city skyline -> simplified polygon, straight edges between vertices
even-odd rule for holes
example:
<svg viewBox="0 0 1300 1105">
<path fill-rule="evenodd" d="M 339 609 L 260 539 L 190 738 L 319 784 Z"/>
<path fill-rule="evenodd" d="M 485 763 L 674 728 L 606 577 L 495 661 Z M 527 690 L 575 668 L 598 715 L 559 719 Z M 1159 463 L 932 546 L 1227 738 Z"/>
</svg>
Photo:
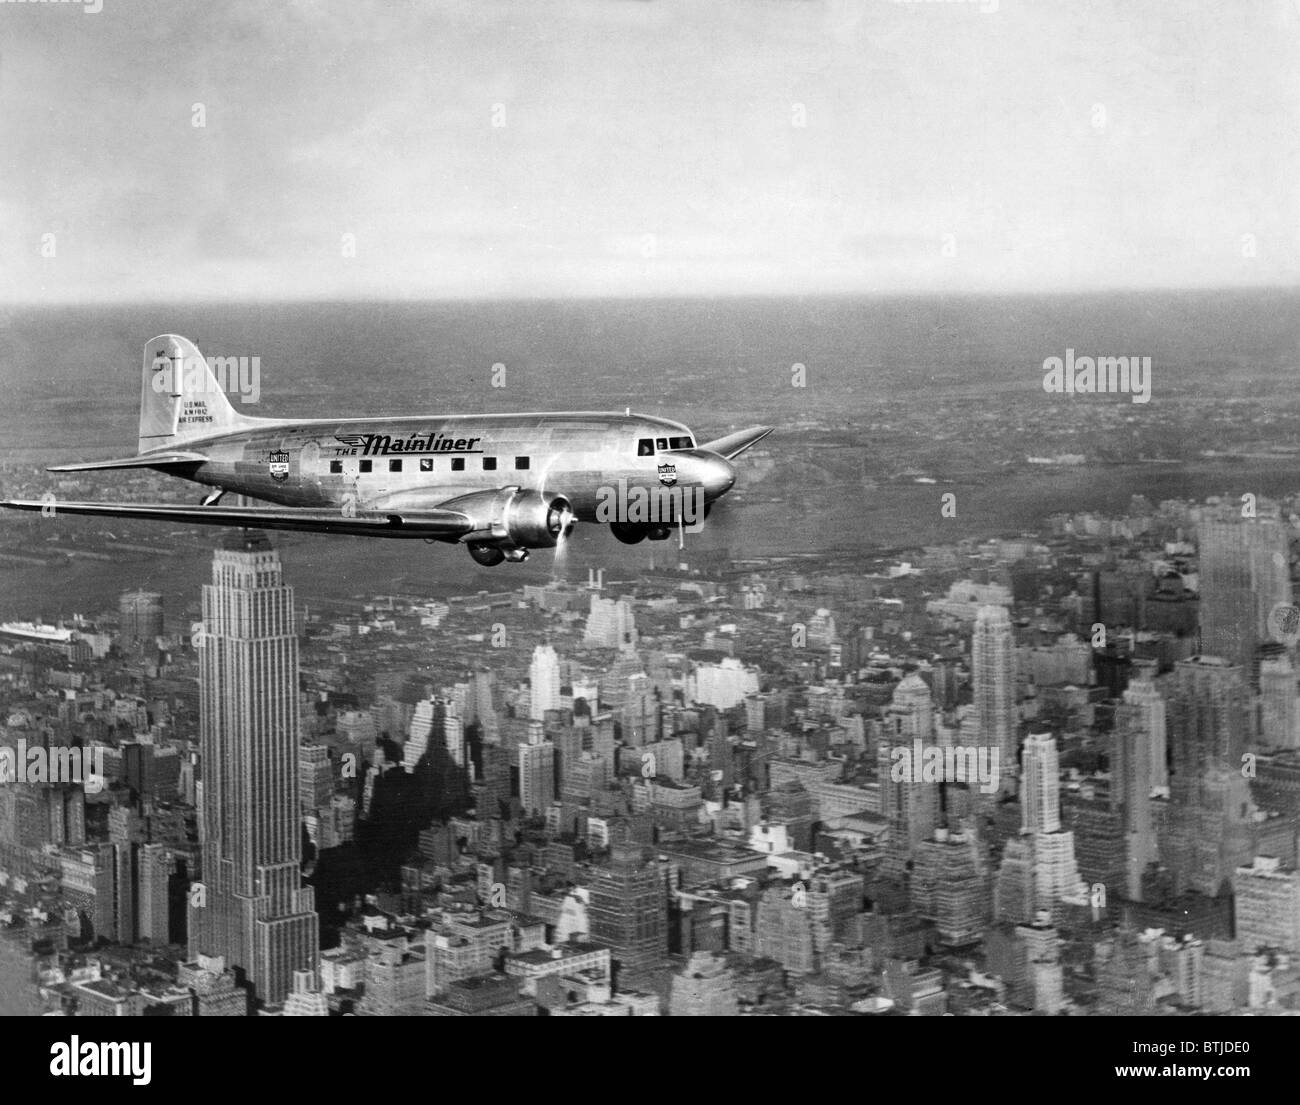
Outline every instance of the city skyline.
<svg viewBox="0 0 1300 1105">
<path fill-rule="evenodd" d="M 94 935 L 126 948 L 165 949 L 175 893 L 187 886 L 191 933 L 171 992 L 135 988 L 120 974 L 97 991 L 77 982 L 41 991 L 79 1009 L 193 1001 L 199 1015 L 409 1015 L 677 1015 L 711 1007 L 753 1015 L 751 972 L 770 959 L 783 968 L 782 1003 L 942 1011 L 957 999 L 946 950 L 972 956 L 1005 985 L 996 1012 L 1222 1011 L 1235 1005 L 1239 978 L 1276 1003 L 1300 917 L 1300 856 L 1288 850 L 1289 780 L 1300 768 L 1293 717 L 1300 692 L 1284 643 L 1261 641 L 1258 688 L 1240 665 L 1199 651 L 1197 615 L 1219 617 L 1237 584 L 1231 573 L 1198 573 L 1193 545 L 1178 560 L 1189 616 L 1180 632 L 1114 624 L 1111 642 L 1078 648 L 1122 599 L 1108 570 L 1046 586 L 1048 564 L 1075 556 L 1074 518 L 1055 518 L 1051 535 L 924 550 L 922 576 L 966 559 L 973 574 L 936 600 L 889 560 L 863 574 L 673 569 L 628 590 L 598 578 L 524 586 L 521 604 L 544 618 L 504 653 L 486 639 L 427 679 L 380 665 L 367 709 L 332 707 L 299 725 L 294 707 L 338 693 L 310 690 L 330 641 L 359 639 L 329 611 L 309 624 L 301 689 L 293 599 L 277 550 L 260 534 L 233 535 L 216 549 L 191 643 L 200 675 L 196 739 L 137 706 L 132 741 L 107 745 L 109 839 L 98 845 L 77 790 L 64 820 L 62 890 Z M 746 626 L 737 644 L 792 601 L 810 618 L 807 643 L 751 644 L 727 664 L 707 647 L 689 662 L 662 646 L 682 628 L 654 612 L 672 579 L 727 598 Z M 1 626 L 22 649 L 60 649 L 71 663 L 177 664 L 159 595 L 139 589 L 122 593 L 116 632 L 103 636 L 86 625 L 59 639 Z M 1004 740 L 1001 713 L 983 708 L 991 685 L 1013 688 L 1015 770 L 999 796 L 946 775 L 891 782 L 891 748 Z M 395 853 L 327 940 L 310 905 L 320 887 L 295 890 L 300 861 L 312 880 L 392 818 L 414 850 Z M 1242 544 L 1259 520 L 1171 502 L 1148 515 L 1146 540 L 1113 548 L 1148 567 L 1152 595 L 1168 569 L 1166 536 L 1194 517 L 1209 557 Z M 385 650 L 452 632 L 481 596 L 371 604 L 366 625 Z M 1135 990 L 1099 960 L 1095 1001 L 1061 967 L 1082 943 L 1124 958 L 1155 939 L 1159 969 Z M 848 967 L 849 959 L 907 917 L 930 933 L 905 977 Z M 241 878 L 228 855 L 252 855 L 259 823 L 274 837 L 261 905 L 234 891 Z M 225 802 L 222 779 L 203 764 L 243 759 L 263 778 L 260 803 Z M 244 915 L 310 935 L 308 946 L 242 936 Z M 796 694 L 763 674 L 776 654 L 811 666 Z M 0 787 L 0 859 L 11 864 L 24 845 Z M 168 818 L 190 793 L 200 808 L 198 842 Z M 584 980 L 566 999 L 552 990 L 546 963 Z M 252 716 L 249 677 L 281 688 Z M 437 872 L 475 872 L 468 900 Z M 433 782 L 433 807 L 393 806 Z M 1253 633 L 1258 605 L 1249 601 L 1235 615 Z M 707 977 L 720 989 L 713 1006 L 693 984 Z M 312 841 L 304 857 L 286 818 Z M 43 791 L 27 785 L 8 793 L 29 802 Z M 1025 618 L 1027 599 L 1054 611 Z M 156 757 L 177 749 L 166 775 Z"/>
</svg>

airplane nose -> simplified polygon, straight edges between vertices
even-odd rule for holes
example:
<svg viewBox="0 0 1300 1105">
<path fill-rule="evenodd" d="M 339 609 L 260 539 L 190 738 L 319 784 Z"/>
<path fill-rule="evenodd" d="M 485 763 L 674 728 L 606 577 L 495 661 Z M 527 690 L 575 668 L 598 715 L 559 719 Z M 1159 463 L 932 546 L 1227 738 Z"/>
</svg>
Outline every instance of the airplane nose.
<svg viewBox="0 0 1300 1105">
<path fill-rule="evenodd" d="M 704 487 L 706 498 L 711 501 L 728 492 L 736 481 L 736 470 L 730 462 L 718 454 L 706 453 L 701 456 L 703 472 L 702 483 Z"/>
</svg>

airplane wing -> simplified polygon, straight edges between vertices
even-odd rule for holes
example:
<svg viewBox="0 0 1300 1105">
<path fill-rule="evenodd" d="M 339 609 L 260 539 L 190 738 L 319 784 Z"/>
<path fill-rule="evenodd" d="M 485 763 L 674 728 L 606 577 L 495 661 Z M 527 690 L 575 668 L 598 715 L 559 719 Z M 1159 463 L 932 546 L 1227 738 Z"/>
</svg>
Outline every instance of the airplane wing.
<svg viewBox="0 0 1300 1105">
<path fill-rule="evenodd" d="M 236 507 L 159 504 L 69 502 L 50 500 L 0 500 L 0 507 L 18 510 L 77 515 L 98 515 L 172 522 L 184 525 L 205 525 L 403 538 L 422 537 L 454 541 L 473 529 L 473 523 L 467 515 L 455 510 L 429 509 L 379 512 L 358 510 L 351 516 L 340 510 L 282 507 Z"/>
<path fill-rule="evenodd" d="M 756 426 L 739 431 L 700 445 L 698 447 L 718 454 L 729 460 L 734 458 L 756 444 L 773 431 L 771 427 Z"/>
<path fill-rule="evenodd" d="M 180 467 L 207 463 L 209 458 L 201 454 L 192 452 L 170 452 L 151 455 L 147 455 L 93 462 L 76 463 L 47 467 L 48 472 L 73 472 L 143 468 L 157 468 Z"/>
</svg>

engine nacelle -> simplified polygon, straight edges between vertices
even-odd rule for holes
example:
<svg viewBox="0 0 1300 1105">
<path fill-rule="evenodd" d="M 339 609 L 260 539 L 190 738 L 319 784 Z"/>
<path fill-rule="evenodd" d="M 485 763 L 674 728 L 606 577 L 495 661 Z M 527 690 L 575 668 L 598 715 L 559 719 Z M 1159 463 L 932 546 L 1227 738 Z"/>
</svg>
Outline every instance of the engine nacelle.
<svg viewBox="0 0 1300 1105">
<path fill-rule="evenodd" d="M 490 545 L 505 549 L 549 548 L 554 546 L 571 531 L 575 520 L 571 504 L 564 496 L 512 487 L 497 490 L 472 493 L 441 504 L 443 508 L 466 514 L 474 524 L 473 531 L 461 538 L 462 542 L 473 545 Z"/>
</svg>

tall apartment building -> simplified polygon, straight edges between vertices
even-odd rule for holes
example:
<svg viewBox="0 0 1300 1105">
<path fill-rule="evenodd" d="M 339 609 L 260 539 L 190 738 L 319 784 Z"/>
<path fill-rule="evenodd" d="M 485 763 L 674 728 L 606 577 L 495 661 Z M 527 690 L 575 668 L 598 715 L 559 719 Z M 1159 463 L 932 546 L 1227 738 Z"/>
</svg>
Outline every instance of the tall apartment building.
<svg viewBox="0 0 1300 1105">
<path fill-rule="evenodd" d="M 638 974 L 661 965 L 667 953 L 667 894 L 659 864 L 642 846 L 631 842 L 615 842 L 608 863 L 595 869 L 589 890 L 588 915 L 592 942 L 610 948 L 618 973 L 615 980 L 624 988 Z"/>
<path fill-rule="evenodd" d="M 1118 818 L 1123 843 L 1125 896 L 1132 901 L 1142 901 L 1142 876 L 1148 866 L 1159 859 L 1158 844 L 1152 794 L 1156 760 L 1152 748 L 1155 739 L 1153 714 L 1149 703 L 1130 702 L 1126 690 L 1125 703 L 1116 708 L 1112 754 L 1111 809 Z M 1163 707 L 1159 712 L 1161 756 L 1159 765 L 1163 770 Z"/>
<path fill-rule="evenodd" d="M 971 944 L 981 938 L 989 920 L 990 906 L 989 881 L 978 842 L 973 834 L 936 829 L 929 840 L 921 841 L 916 850 L 911 885 L 911 907 L 922 917 L 935 923 L 940 940 L 956 947 Z"/>
<path fill-rule="evenodd" d="M 1249 865 L 1255 853 L 1254 807 L 1248 780 L 1242 777 L 1240 757 L 1248 742 L 1250 727 L 1249 696 L 1242 667 L 1217 657 L 1200 656 L 1177 662 L 1167 682 L 1169 748 L 1172 760 L 1168 827 L 1161 854 L 1173 875 L 1176 891 L 1195 890 L 1208 896 L 1218 895 L 1233 878 L 1237 867 Z"/>
<path fill-rule="evenodd" d="M 1294 953 L 1300 952 L 1300 874 L 1294 867 L 1284 867 L 1276 857 L 1256 856 L 1250 866 L 1238 867 L 1234 881 L 1234 909 L 1237 940 L 1248 955 L 1266 947 Z"/>
<path fill-rule="evenodd" d="M 139 939 L 163 946 L 171 942 L 169 883 L 176 863 L 171 852 L 164 844 L 151 843 L 141 845 L 139 859 L 139 888 L 138 896 Z"/>
<path fill-rule="evenodd" d="M 1300 747 L 1300 697 L 1297 693 L 1297 673 L 1289 656 L 1278 646 L 1279 654 L 1262 658 L 1259 665 L 1259 728 L 1260 746 L 1265 750 L 1288 750 Z"/>
<path fill-rule="evenodd" d="M 529 718 L 544 722 L 547 710 L 561 709 L 559 657 L 551 645 L 540 645 L 535 648 L 530 667 L 530 705 Z"/>
<path fill-rule="evenodd" d="M 302 743 L 299 753 L 299 768 L 298 779 L 300 808 L 304 810 L 320 810 L 327 807 L 333 791 L 333 771 L 327 746 L 322 743 Z"/>
<path fill-rule="evenodd" d="M 115 874 L 115 911 L 116 941 L 125 944 L 135 943 L 139 935 L 136 902 L 138 875 L 139 848 L 143 838 L 143 825 L 139 816 L 128 807 L 118 806 L 109 810 L 108 821 L 109 838 L 114 850 Z"/>
<path fill-rule="evenodd" d="M 1150 765 L 1150 786 L 1157 788 L 1167 787 L 1169 783 L 1167 764 L 1167 705 L 1156 684 L 1154 677 L 1154 664 L 1139 668 L 1123 693 L 1123 703 L 1134 710 L 1134 719 L 1140 723 L 1146 734 L 1145 742 Z"/>
<path fill-rule="evenodd" d="M 1013 637 L 1009 613 L 1004 606 L 983 605 L 976 614 L 972 642 L 972 685 L 979 744 L 999 749 L 1001 775 L 1014 778 L 1017 768 L 1017 719 Z"/>
<path fill-rule="evenodd" d="M 590 611 L 585 625 L 584 644 L 588 646 L 621 649 L 635 649 L 637 635 L 632 601 L 628 596 L 617 600 L 601 598 L 597 593 L 590 596 Z"/>
<path fill-rule="evenodd" d="M 538 740 L 534 743 L 518 745 L 519 799 L 526 815 L 544 814 L 555 800 L 555 745 L 545 740 Z"/>
<path fill-rule="evenodd" d="M 113 844 L 87 844 L 79 847 L 66 849 L 60 854 L 61 884 L 64 901 L 81 915 L 83 927 L 87 924 L 91 927 L 91 937 L 117 941 L 117 910 L 116 905 L 117 851 Z"/>
<path fill-rule="evenodd" d="M 1220 658 L 1240 668 L 1249 684 L 1255 685 L 1256 647 L 1269 639 L 1267 618 L 1275 605 L 1291 603 L 1288 530 L 1276 519 L 1261 517 L 1256 519 L 1206 520 L 1198 524 L 1201 654 Z"/>
<path fill-rule="evenodd" d="M 1029 734 L 1024 744 L 1024 768 L 1021 792 L 1021 833 L 1006 843 L 995 889 L 995 912 L 998 920 L 1020 924 L 1033 923 L 1044 910 L 1052 921 L 1059 917 L 1066 901 L 1086 901 L 1086 886 L 1080 877 L 1075 851 L 1073 832 L 1061 827 L 1059 789 L 1059 760 L 1055 739 L 1050 733 Z"/>
</svg>

